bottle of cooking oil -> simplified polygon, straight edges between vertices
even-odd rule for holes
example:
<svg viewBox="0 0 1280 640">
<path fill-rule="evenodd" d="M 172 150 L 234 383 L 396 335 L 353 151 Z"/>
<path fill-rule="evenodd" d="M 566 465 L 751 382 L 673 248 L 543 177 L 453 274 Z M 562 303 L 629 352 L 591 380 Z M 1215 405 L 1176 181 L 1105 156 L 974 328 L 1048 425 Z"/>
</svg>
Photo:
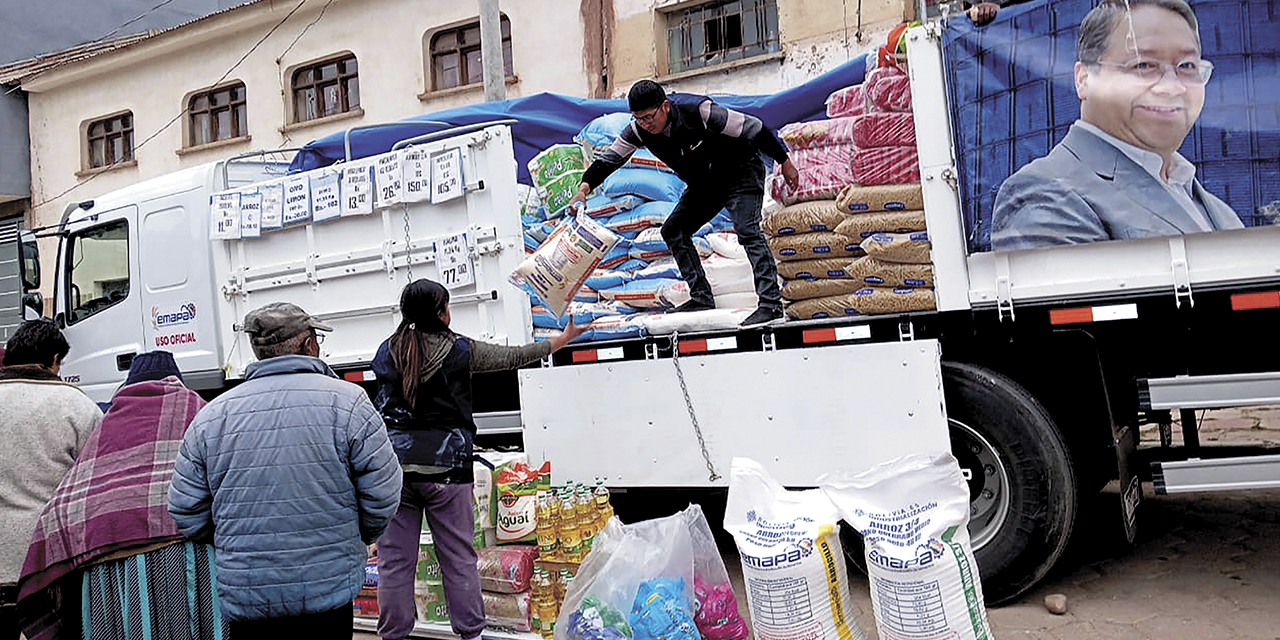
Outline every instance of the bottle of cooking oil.
<svg viewBox="0 0 1280 640">
<path fill-rule="evenodd" d="M 598 480 L 594 492 L 594 497 L 597 522 L 597 530 L 602 529 L 609 519 L 614 516 L 614 511 L 610 501 L 610 492 L 603 484 L 603 480 Z"/>
<path fill-rule="evenodd" d="M 575 498 L 576 514 L 583 546 L 583 555 L 590 551 L 594 536 L 597 532 L 597 520 L 595 516 L 595 509 L 591 491 L 583 483 L 577 483 L 575 491 Z"/>
<path fill-rule="evenodd" d="M 548 507 L 549 517 L 552 524 L 550 531 L 550 538 L 549 542 L 553 548 L 550 553 L 547 559 L 555 561 L 560 561 L 564 560 L 563 552 L 559 544 L 560 529 L 562 524 L 561 502 L 557 487 L 552 487 L 548 492 Z"/>
<path fill-rule="evenodd" d="M 582 562 L 582 550 L 581 531 L 578 525 L 576 502 L 572 486 L 563 489 L 560 505 L 560 525 L 558 534 L 561 552 L 564 560 L 572 562 Z"/>
<path fill-rule="evenodd" d="M 558 550 L 558 539 L 556 530 L 557 524 L 553 518 L 551 505 L 552 497 L 548 491 L 540 490 L 536 497 L 536 532 L 539 557 L 544 560 L 553 560 Z"/>
</svg>

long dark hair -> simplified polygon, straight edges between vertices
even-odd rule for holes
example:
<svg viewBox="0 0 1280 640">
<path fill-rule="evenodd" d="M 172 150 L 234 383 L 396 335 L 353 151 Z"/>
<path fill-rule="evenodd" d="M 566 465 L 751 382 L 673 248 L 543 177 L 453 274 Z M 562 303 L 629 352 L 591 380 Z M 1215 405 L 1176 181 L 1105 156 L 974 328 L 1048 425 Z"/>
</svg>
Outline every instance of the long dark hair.
<svg viewBox="0 0 1280 640">
<path fill-rule="evenodd" d="M 407 285 L 403 290 L 400 300 L 401 322 L 392 336 L 389 344 L 393 361 L 401 378 L 402 394 L 411 407 L 415 405 L 417 388 L 422 374 L 425 354 L 421 335 L 449 331 L 441 316 L 449 306 L 449 291 L 439 283 L 426 279 L 419 279 Z"/>
</svg>

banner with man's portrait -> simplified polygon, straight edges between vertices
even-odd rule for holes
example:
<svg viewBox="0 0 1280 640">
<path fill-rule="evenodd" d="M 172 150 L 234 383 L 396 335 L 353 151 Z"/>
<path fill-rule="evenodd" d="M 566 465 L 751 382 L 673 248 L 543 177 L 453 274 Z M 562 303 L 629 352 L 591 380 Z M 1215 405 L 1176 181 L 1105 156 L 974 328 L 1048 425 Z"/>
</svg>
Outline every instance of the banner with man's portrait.
<svg viewBox="0 0 1280 640">
<path fill-rule="evenodd" d="M 991 23 L 978 27 L 965 15 L 952 16 L 943 32 L 963 209 L 970 252 L 1029 249 L 1059 245 L 1216 231 L 1275 224 L 1280 220 L 1280 14 L 1268 0 L 1127 0 L 1036 0 L 1001 8 Z"/>
</svg>

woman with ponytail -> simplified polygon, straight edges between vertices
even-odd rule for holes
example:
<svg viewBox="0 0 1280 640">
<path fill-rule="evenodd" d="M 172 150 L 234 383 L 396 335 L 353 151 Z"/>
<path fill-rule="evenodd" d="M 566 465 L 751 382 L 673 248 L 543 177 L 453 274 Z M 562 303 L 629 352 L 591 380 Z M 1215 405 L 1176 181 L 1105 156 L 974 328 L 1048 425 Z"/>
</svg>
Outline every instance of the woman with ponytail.
<svg viewBox="0 0 1280 640">
<path fill-rule="evenodd" d="M 478 639 L 485 626 L 476 553 L 471 544 L 474 532 L 473 493 L 473 442 L 476 430 L 472 414 L 471 373 L 514 369 L 548 356 L 581 334 L 582 329 L 570 323 L 564 332 L 549 341 L 514 347 L 490 344 L 455 334 L 450 329 L 449 292 L 440 284 L 423 278 L 406 285 L 400 298 L 401 323 L 391 337 L 380 346 L 372 363 L 378 389 L 375 404 L 381 412 L 405 475 L 398 513 L 378 542 L 379 589 L 379 637 L 387 639 L 405 638 L 413 631 L 415 614 L 413 591 L 420 532 L 424 514 L 432 534 L 440 565 L 452 630 L 464 640 Z"/>
</svg>

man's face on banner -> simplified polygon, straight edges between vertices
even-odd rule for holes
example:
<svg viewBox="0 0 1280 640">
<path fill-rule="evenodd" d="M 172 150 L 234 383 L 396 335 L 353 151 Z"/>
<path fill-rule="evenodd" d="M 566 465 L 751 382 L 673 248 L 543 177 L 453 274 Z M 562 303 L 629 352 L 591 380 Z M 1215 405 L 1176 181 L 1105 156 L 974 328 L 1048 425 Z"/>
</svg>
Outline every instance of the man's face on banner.
<svg viewBox="0 0 1280 640">
<path fill-rule="evenodd" d="M 1130 12 L 1129 19 L 1121 18 L 1112 32 L 1109 46 L 1097 65 L 1076 63 L 1075 79 L 1083 120 L 1130 144 L 1165 155 L 1174 152 L 1180 146 L 1203 107 L 1205 93 L 1200 66 L 1200 51 L 1196 35 L 1183 17 L 1173 11 L 1150 5 L 1140 5 Z"/>
</svg>

